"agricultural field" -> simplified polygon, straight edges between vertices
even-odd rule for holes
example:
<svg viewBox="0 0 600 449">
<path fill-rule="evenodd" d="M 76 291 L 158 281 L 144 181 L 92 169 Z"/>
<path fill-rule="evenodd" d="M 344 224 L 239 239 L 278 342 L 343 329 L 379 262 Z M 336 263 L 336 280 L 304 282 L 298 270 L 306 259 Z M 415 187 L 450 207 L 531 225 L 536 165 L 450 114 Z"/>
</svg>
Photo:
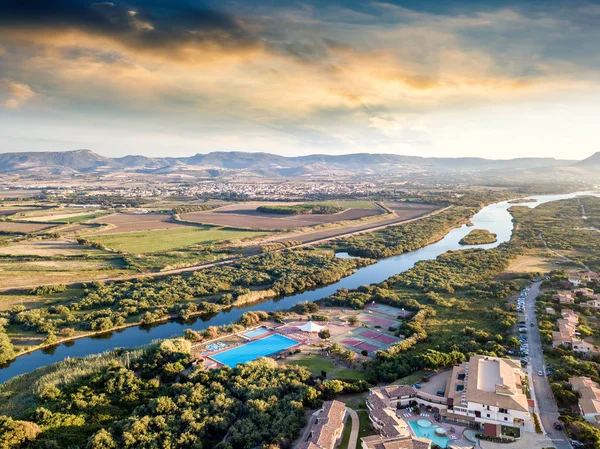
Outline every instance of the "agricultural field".
<svg viewBox="0 0 600 449">
<path fill-rule="evenodd" d="M 405 219 L 409 219 L 423 215 L 431 212 L 439 208 L 438 205 L 418 203 L 410 202 L 400 201 L 398 202 L 384 202 L 384 206 L 391 210 L 399 217 Z"/>
<path fill-rule="evenodd" d="M 1 208 L 0 206 L 0 217 L 6 217 L 19 213 L 24 213 L 30 211 L 35 209 L 19 208 L 14 207 L 8 208 Z"/>
<path fill-rule="evenodd" d="M 224 226 L 231 226 L 255 229 L 263 229 L 284 230 L 351 220 L 355 220 L 382 215 L 383 211 L 377 207 L 374 203 L 366 201 L 354 201 L 348 202 L 338 201 L 318 203 L 334 207 L 344 208 L 342 212 L 331 214 L 285 215 L 275 213 L 260 213 L 257 208 L 263 206 L 297 206 L 297 203 L 280 203 L 276 202 L 262 203 L 243 203 L 229 205 L 212 210 L 182 214 L 181 219 L 191 222 Z"/>
<path fill-rule="evenodd" d="M 22 210 L 17 217 L 12 217 L 24 221 L 44 222 L 63 223 L 68 223 L 75 222 L 97 217 L 106 212 L 99 211 L 95 209 L 91 210 L 83 210 L 80 208 L 55 207 L 53 208 L 45 208 Z"/>
<path fill-rule="evenodd" d="M 173 220 L 170 214 L 126 214 L 120 213 L 106 216 L 93 220 L 93 223 L 111 225 L 105 229 L 101 230 L 98 234 L 117 234 L 144 231 L 148 231 L 191 228 L 189 225 L 179 223 Z"/>
<path fill-rule="evenodd" d="M 32 260 L 24 261 L 20 260 L 0 259 L 0 285 L 2 289 L 23 288 L 29 288 L 40 285 L 60 283 L 67 284 L 84 280 L 88 281 L 118 276 L 130 273 L 125 267 L 123 260 L 119 258 L 102 258 L 92 259 L 68 257 L 60 260 Z"/>
<path fill-rule="evenodd" d="M 31 233 L 49 229 L 57 225 L 50 224 L 38 223 L 19 222 L 15 222 L 8 221 L 4 222 L 0 222 L 0 231 L 8 232 L 13 233 Z"/>
<path fill-rule="evenodd" d="M 49 240 L 43 240 L 39 241 L 29 241 L 21 242 L 5 247 L 0 247 L 0 255 L 15 256 L 35 256 L 51 258 L 57 256 L 83 256 L 90 257 L 107 254 L 105 251 L 91 248 L 72 242 L 67 241 Z"/>
<path fill-rule="evenodd" d="M 264 236 L 266 232 L 262 232 L 225 228 L 190 226 L 179 225 L 176 229 L 163 229 L 146 231 L 115 233 L 106 233 L 87 237 L 92 241 L 100 243 L 106 247 L 114 250 L 134 254 L 156 253 L 186 248 L 196 245 L 204 245 Z"/>
</svg>

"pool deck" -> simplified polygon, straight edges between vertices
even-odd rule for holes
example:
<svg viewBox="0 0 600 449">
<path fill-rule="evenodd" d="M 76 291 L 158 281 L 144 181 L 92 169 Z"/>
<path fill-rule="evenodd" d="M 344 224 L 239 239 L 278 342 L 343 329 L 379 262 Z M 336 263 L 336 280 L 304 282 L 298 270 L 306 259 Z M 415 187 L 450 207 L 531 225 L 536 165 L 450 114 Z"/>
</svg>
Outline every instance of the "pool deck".
<svg viewBox="0 0 600 449">
<path fill-rule="evenodd" d="M 461 447 L 474 447 L 473 443 L 464 438 L 463 433 L 468 428 L 466 427 L 436 421 L 433 413 L 429 413 L 425 411 L 421 411 L 420 413 L 410 413 L 410 416 L 403 416 L 409 413 L 407 409 L 400 409 L 396 411 L 397 416 L 407 422 L 414 422 L 423 419 L 430 421 L 432 424 L 432 429 L 435 427 L 441 427 L 445 429 L 447 433 L 447 437 L 449 438 L 448 445 L 453 445 Z M 410 431 L 414 434 L 413 429 L 409 426 Z M 421 413 L 424 413 L 429 416 L 422 416 Z M 455 436 L 455 439 L 451 438 Z"/>
</svg>

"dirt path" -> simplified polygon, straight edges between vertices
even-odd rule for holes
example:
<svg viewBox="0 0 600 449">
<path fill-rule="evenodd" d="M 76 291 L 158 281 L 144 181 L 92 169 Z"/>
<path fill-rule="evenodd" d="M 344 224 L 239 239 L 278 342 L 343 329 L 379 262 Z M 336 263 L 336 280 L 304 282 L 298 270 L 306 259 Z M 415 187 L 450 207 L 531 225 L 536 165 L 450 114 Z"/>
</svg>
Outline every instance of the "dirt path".
<svg viewBox="0 0 600 449">
<path fill-rule="evenodd" d="M 291 240 L 297 240 L 302 237 L 305 237 L 301 243 L 285 248 L 286 250 L 298 248 L 324 243 L 337 238 L 347 237 L 381 230 L 391 226 L 409 223 L 441 213 L 453 207 L 451 205 L 414 218 L 403 220 L 399 217 L 386 220 L 383 222 L 371 223 L 319 231 L 298 236 L 289 236 L 285 237 L 280 241 Z M 111 278 L 97 279 L 97 281 L 104 282 L 109 282 L 133 280 L 141 278 L 160 278 L 234 263 L 241 260 L 256 256 L 256 254 L 227 259 L 216 262 L 207 263 L 158 272 L 146 272 Z M 0 292 L 6 292 L 13 291 L 17 292 L 30 289 L 39 286 L 37 285 L 24 286 L 17 288 L 0 288 Z M 67 287 L 79 287 L 84 283 L 92 281 L 88 279 L 67 285 Z"/>
<path fill-rule="evenodd" d="M 577 265 L 575 264 L 579 263 L 563 255 L 552 249 L 548 246 L 546 241 L 544 240 L 541 231 L 538 235 L 539 238 L 542 242 L 547 250 L 558 257 L 562 260 Z M 582 263 L 584 266 L 586 271 L 592 271 L 588 266 Z"/>
</svg>

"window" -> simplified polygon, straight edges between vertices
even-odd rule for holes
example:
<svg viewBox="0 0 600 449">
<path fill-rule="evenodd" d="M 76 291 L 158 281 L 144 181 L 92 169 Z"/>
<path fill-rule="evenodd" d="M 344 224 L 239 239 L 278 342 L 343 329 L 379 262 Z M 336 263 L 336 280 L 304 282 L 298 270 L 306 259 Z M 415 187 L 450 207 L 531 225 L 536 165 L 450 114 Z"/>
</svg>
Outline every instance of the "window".
<svg viewBox="0 0 600 449">
<path fill-rule="evenodd" d="M 508 417 L 504 417 L 504 420 L 507 421 L 508 421 Z"/>
<path fill-rule="evenodd" d="M 490 414 L 488 412 L 487 417 L 488 418 L 490 418 Z"/>
<path fill-rule="evenodd" d="M 507 414 L 508 412 L 509 411 L 505 408 L 499 408 L 499 412 L 502 413 L 503 413 Z"/>
</svg>

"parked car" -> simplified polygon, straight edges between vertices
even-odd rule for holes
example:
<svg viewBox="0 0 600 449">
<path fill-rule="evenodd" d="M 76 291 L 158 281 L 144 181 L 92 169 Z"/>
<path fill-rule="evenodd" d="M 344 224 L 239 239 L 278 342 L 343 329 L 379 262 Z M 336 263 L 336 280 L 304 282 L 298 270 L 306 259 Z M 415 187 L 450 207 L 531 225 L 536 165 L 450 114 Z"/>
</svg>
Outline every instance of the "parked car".
<svg viewBox="0 0 600 449">
<path fill-rule="evenodd" d="M 538 371 L 538 376 L 544 376 L 544 373 L 542 371 Z"/>
<path fill-rule="evenodd" d="M 421 385 L 418 383 L 414 384 L 413 387 L 417 389 L 421 389 Z"/>
<path fill-rule="evenodd" d="M 440 397 L 444 397 L 444 392 L 442 391 L 438 391 L 437 390 L 436 395 Z"/>
<path fill-rule="evenodd" d="M 562 430 L 562 428 L 563 428 L 561 423 L 559 422 L 555 422 L 554 425 L 554 429 L 557 430 Z"/>
</svg>

